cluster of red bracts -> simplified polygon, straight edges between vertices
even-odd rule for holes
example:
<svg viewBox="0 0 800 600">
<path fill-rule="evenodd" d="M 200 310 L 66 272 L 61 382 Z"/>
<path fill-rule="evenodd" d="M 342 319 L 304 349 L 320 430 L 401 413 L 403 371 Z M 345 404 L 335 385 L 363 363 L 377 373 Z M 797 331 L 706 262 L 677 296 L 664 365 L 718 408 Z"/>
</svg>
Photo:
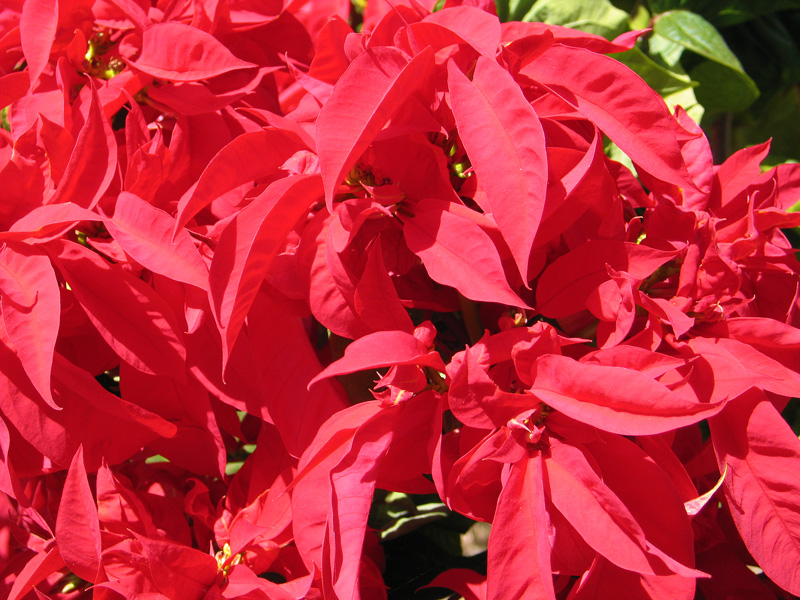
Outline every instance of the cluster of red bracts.
<svg viewBox="0 0 800 600">
<path fill-rule="evenodd" d="M 491 524 L 486 575 L 462 569 L 445 570 L 432 581 L 472 599 L 673 598 L 781 598 L 800 593 L 800 442 L 780 412 L 800 391 L 800 264 L 780 228 L 799 226 L 800 167 L 786 165 L 761 173 L 768 145 L 741 150 L 716 167 L 703 132 L 682 110 L 672 114 L 659 96 L 609 54 L 630 49 L 644 31 L 609 40 L 537 23 L 499 23 L 491 3 L 450 2 L 435 13 L 415 2 L 368 3 L 361 34 L 346 24 L 351 5 L 340 1 L 27 0 L 5 3 L 0 15 L 0 260 L 0 592 L 11 600 L 94 598 L 98 600 L 385 599 L 381 545 L 368 520 L 376 490 L 438 495 L 451 511 Z M 604 135 L 630 157 L 636 172 L 603 154 Z"/>
</svg>

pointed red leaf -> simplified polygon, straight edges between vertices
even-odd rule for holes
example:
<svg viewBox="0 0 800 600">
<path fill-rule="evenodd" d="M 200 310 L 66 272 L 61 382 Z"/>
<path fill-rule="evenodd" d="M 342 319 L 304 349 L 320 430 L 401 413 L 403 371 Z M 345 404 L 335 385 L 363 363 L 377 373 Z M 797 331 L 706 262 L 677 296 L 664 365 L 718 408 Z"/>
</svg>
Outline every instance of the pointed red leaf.
<svg viewBox="0 0 800 600">
<path fill-rule="evenodd" d="M 80 446 L 73 459 L 66 477 L 56 520 L 55 534 L 61 554 L 66 564 L 74 574 L 83 579 L 95 583 L 106 580 L 101 557 L 102 548 L 97 508 L 88 481 L 83 459 L 83 448 Z"/>
<path fill-rule="evenodd" d="M 247 68 L 253 68 L 258 65 L 241 60 L 232 54 L 230 50 L 213 36 L 192 26 L 177 22 L 166 22 L 155 24 L 147 28 L 142 35 L 142 50 L 136 61 L 129 61 L 135 68 L 160 79 L 179 82 L 197 81 L 211 78 L 232 71 Z"/>
<path fill-rule="evenodd" d="M 59 19 L 59 2 L 55 0 L 28 0 L 22 4 L 22 12 L 19 24 L 21 45 L 28 67 L 31 89 L 35 85 L 44 69 L 49 61 L 51 48 L 54 41 Z"/>
<path fill-rule="evenodd" d="M 72 202 L 84 208 L 93 208 L 107 190 L 117 171 L 117 144 L 110 124 L 104 113 L 95 84 L 90 81 L 91 93 L 86 119 L 79 133 L 64 172 L 52 197 L 47 200 L 48 204 L 67 202 Z"/>
<path fill-rule="evenodd" d="M 347 70 L 337 83 L 330 97 L 319 113 L 316 125 L 316 135 L 326 200 L 330 213 L 335 189 L 386 123 L 409 97 L 425 83 L 433 72 L 434 63 L 433 52 L 427 48 L 408 61 L 400 51 L 389 47 L 380 47 L 364 52 L 354 59 Z"/>
<path fill-rule="evenodd" d="M 319 428 L 312 442 L 308 446 L 300 459 L 297 472 L 290 486 L 293 511 L 292 524 L 296 544 L 304 563 L 310 572 L 321 568 L 325 532 L 329 511 L 329 501 L 331 489 L 330 472 L 351 449 L 353 437 L 359 426 L 368 421 L 376 414 L 383 410 L 379 402 L 365 402 L 348 407 L 335 414 Z"/>
<path fill-rule="evenodd" d="M 220 150 L 207 165 L 196 184 L 179 201 L 176 219 L 176 230 L 184 226 L 192 217 L 218 197 L 237 187 L 275 173 L 278 168 L 293 154 L 306 146 L 295 133 L 274 129 L 244 133 L 238 136 Z"/>
<path fill-rule="evenodd" d="M 209 278 L 211 304 L 220 329 L 223 343 L 223 362 L 224 364 L 275 256 L 285 247 L 287 236 L 299 220 L 322 195 L 322 188 L 319 176 L 301 176 L 286 177 L 272 184 L 231 220 L 222 232 L 211 265 Z"/>
<path fill-rule="evenodd" d="M 177 428 L 173 423 L 129 400 L 112 394 L 99 385 L 91 374 L 71 363 L 57 352 L 54 358 L 53 373 L 58 384 L 57 391 L 62 395 L 68 390 L 81 400 L 81 405 L 105 419 L 110 429 L 117 426 L 111 421 L 122 420 L 123 426 L 118 429 L 126 428 L 129 435 L 125 440 L 117 440 L 118 447 L 114 450 L 120 450 L 126 446 L 140 444 L 152 437 L 160 437 L 169 438 L 175 435 Z M 109 459 L 116 458 L 116 452 L 108 452 L 104 455 Z"/>
<path fill-rule="evenodd" d="M 488 234 L 474 222 L 450 212 L 437 210 L 421 210 L 412 217 L 404 219 L 403 232 L 409 249 L 421 258 L 427 272 L 433 280 L 456 289 L 464 296 L 472 300 L 492 302 L 520 307 L 528 306 L 511 289 L 505 275 L 498 251 Z"/>
<path fill-rule="evenodd" d="M 338 598 L 358 598 L 357 594 L 362 550 L 367 529 L 367 523 L 380 465 L 393 439 L 393 429 L 403 412 L 402 404 L 378 412 L 358 429 L 353 437 L 352 448 L 330 472 L 331 489 L 330 510 L 326 536 L 331 547 L 323 555 L 323 570 L 329 572 L 333 588 Z"/>
<path fill-rule="evenodd" d="M 370 248 L 362 276 L 355 289 L 354 298 L 354 309 L 362 320 L 368 325 L 376 330 L 398 330 L 410 332 L 414 331 L 414 326 L 407 312 L 400 302 L 398 295 L 383 259 L 380 240 L 377 240 Z"/>
<path fill-rule="evenodd" d="M 37 585 L 52 574 L 64 568 L 65 564 L 57 546 L 54 545 L 46 550 L 42 550 L 27 563 L 17 575 L 9 593 L 8 600 L 20 600 L 25 597 Z"/>
<path fill-rule="evenodd" d="M 461 140 L 487 199 L 484 209 L 492 214 L 511 251 L 523 277 L 526 281 L 531 250 L 544 210 L 548 169 L 543 128 L 536 113 L 511 75 L 494 61 L 479 56 L 472 82 L 459 70 L 454 61 L 448 62 L 448 83 L 451 104 Z"/>
<path fill-rule="evenodd" d="M 152 25 L 152 22 L 144 9 L 134 0 L 109 0 L 111 4 L 117 7 L 130 21 L 135 27 L 143 31 Z"/>
<path fill-rule="evenodd" d="M 760 165 L 769 152 L 770 146 L 769 140 L 760 144 L 738 150 L 725 160 L 723 164 L 718 167 L 715 177 L 719 184 L 719 203 L 724 207 L 747 188 L 752 185 L 753 181 L 761 175 Z"/>
<path fill-rule="evenodd" d="M 170 600 L 201 600 L 217 579 L 217 563 L 213 556 L 168 540 L 155 540 L 134 534 L 141 545 L 150 568 L 150 575 L 157 589 Z"/>
<path fill-rule="evenodd" d="M 178 230 L 173 240 L 175 221 L 170 215 L 146 202 L 134 194 L 122 191 L 118 196 L 113 217 L 104 221 L 106 228 L 125 251 L 140 264 L 151 271 L 161 274 L 171 279 L 192 285 L 203 290 L 208 290 L 208 270 L 200 254 L 186 230 Z"/>
<path fill-rule="evenodd" d="M 453 568 L 443 572 L 438 575 L 427 585 L 419 589 L 434 587 L 443 587 L 454 591 L 462 595 L 465 600 L 485 600 L 487 592 L 487 577 L 469 569 L 457 568 Z"/>
<path fill-rule="evenodd" d="M 23 71 L 16 71 L 0 76 L 0 105 L 4 106 L 8 106 L 25 96 L 31 86 L 29 72 Z"/>
<path fill-rule="evenodd" d="M 102 336 L 123 360 L 145 372 L 168 375 L 179 378 L 184 378 L 185 351 L 179 327 L 166 301 L 156 294 L 154 290 L 116 265 L 111 265 L 94 252 L 78 244 L 61 240 L 50 242 L 58 266 L 81 305 Z"/>
<path fill-rule="evenodd" d="M 503 392 L 492 379 L 477 358 L 481 355 L 475 349 L 467 348 L 460 363 L 455 369 L 456 358 L 448 365 L 452 380 L 449 386 L 448 400 L 450 408 L 458 420 L 472 427 L 488 429 L 504 426 L 517 415 L 535 406 L 535 400 L 528 395 Z"/>
<path fill-rule="evenodd" d="M 720 470 L 729 469 L 723 485 L 732 517 L 747 548 L 768 577 L 791 594 L 800 595 L 800 572 L 797 567 L 800 562 L 800 514 L 797 509 L 800 504 L 800 485 L 796 474 L 800 471 L 800 441 L 780 414 L 761 391 L 752 390 L 729 404 L 722 413 L 709 420 L 714 448 Z"/>
<path fill-rule="evenodd" d="M 305 320 L 297 315 L 284 313 L 278 302 L 263 293 L 256 300 L 255 307 L 248 319 L 247 330 L 249 334 L 258 375 L 253 382 L 264 390 L 265 401 L 258 406 L 274 422 L 289 453 L 297 457 L 304 451 L 325 421 L 348 405 L 345 395 L 337 381 L 323 381 L 308 391 L 309 382 L 322 368 L 314 347 L 308 337 Z"/>
<path fill-rule="evenodd" d="M 543 402 L 577 420 L 607 431 L 624 435 L 650 435 L 667 431 L 698 422 L 719 412 L 723 406 L 722 402 L 704 404 L 692 401 L 670 390 L 664 385 L 645 375 L 630 369 L 581 363 L 567 357 L 552 355 L 547 355 L 538 359 L 534 365 L 532 393 Z"/>
<path fill-rule="evenodd" d="M 600 598 L 625 598 L 625 600 L 652 600 L 657 597 L 672 600 L 694 600 L 696 583 L 694 579 L 673 575 L 657 576 L 645 575 L 621 569 L 600 555 L 597 555 L 590 568 L 573 588 L 569 596 L 570 600 L 594 600 Z"/>
<path fill-rule="evenodd" d="M 625 271 L 634 278 L 643 279 L 654 272 L 657 268 L 678 255 L 678 251 L 663 251 L 638 244 L 608 240 L 593 240 L 585 243 L 554 261 L 540 276 L 536 292 L 537 308 L 542 314 L 552 318 L 565 317 L 585 309 L 588 296 L 602 283 L 610 279 L 606 264 L 616 271 Z"/>
<path fill-rule="evenodd" d="M 613 58 L 597 54 L 586 49 L 553 44 L 539 57 L 524 67 L 521 72 L 547 88 L 568 103 L 595 124 L 631 158 L 638 167 L 667 182 L 682 187 L 695 189 L 694 184 L 685 164 L 678 139 L 683 131 L 660 96 L 632 71 Z"/>
<path fill-rule="evenodd" d="M 536 454 L 506 468 L 503 489 L 500 495 L 489 539 L 488 564 L 487 600 L 502 600 L 508 598 L 523 600 L 555 600 L 550 559 L 549 522 L 545 500 L 542 454 Z"/>
<path fill-rule="evenodd" d="M 625 505 L 605 484 L 595 471 L 581 450 L 570 445 L 552 442 L 550 456 L 544 459 L 544 465 L 546 492 L 556 508 L 569 522 L 592 548 L 616 565 L 624 569 L 646 574 L 654 574 L 654 567 L 661 570 L 660 574 L 666 574 L 664 566 L 649 553 L 644 533 L 638 523 Z"/>
<path fill-rule="evenodd" d="M 12 244 L 0 249 L 0 306 L 6 333 L 30 380 L 43 399 L 52 407 L 58 409 L 51 394 L 51 376 L 54 350 L 59 327 L 61 306 L 59 289 L 49 258 L 34 247 L 20 244 Z"/>
<path fill-rule="evenodd" d="M 501 24 L 495 15 L 489 13 L 477 7 L 464 4 L 444 10 L 433 12 L 427 16 L 419 23 L 414 23 L 409 26 L 409 37 L 413 39 L 418 30 L 425 30 L 428 24 L 434 24 L 454 34 L 488 59 L 494 59 L 501 40 Z M 420 47 L 425 47 L 425 40 L 415 39 Z"/>
<path fill-rule="evenodd" d="M 395 365 L 414 365 L 429 366 L 442 372 L 446 370 L 439 354 L 431 350 L 421 341 L 413 335 L 404 331 L 380 331 L 365 336 L 356 340 L 346 347 L 344 356 L 327 367 L 310 381 L 309 386 L 325 378 L 372 369 Z"/>
<path fill-rule="evenodd" d="M 103 218 L 96 213 L 70 202 L 60 203 L 61 204 L 39 206 L 14 223 L 8 232 L 0 232 L 0 241 L 15 240 L 24 240 L 30 243 L 47 241 L 61 237 L 65 233 L 73 229 L 75 224 L 82 221 L 99 221 Z"/>
</svg>

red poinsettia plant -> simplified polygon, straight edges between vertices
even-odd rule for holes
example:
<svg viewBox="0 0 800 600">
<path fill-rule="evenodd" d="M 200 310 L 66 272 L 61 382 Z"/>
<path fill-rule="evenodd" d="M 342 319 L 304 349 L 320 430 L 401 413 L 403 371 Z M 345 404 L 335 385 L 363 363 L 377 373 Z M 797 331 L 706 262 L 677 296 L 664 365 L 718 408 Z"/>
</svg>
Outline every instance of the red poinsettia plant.
<svg viewBox="0 0 800 600">
<path fill-rule="evenodd" d="M 358 33 L 347 23 L 350 3 L 309 1 L 25 0 L 0 8 L 0 299 L 0 589 L 9 600 L 381 599 L 387 596 L 385 548 L 390 533 L 375 516 L 390 492 L 420 513 L 405 528 L 426 526 L 420 499 L 436 499 L 441 514 L 492 524 L 483 568 L 437 566 L 411 588 L 444 587 L 471 600 L 629 598 L 787 598 L 800 593 L 800 441 L 781 413 L 800 390 L 800 264 L 782 229 L 799 226 L 800 166 L 782 165 L 762 173 L 768 143 L 739 151 L 717 166 L 701 128 L 680 107 L 676 111 L 612 54 L 632 49 L 645 30 L 613 39 L 540 23 L 500 23 L 491 3 L 448 1 L 438 11 L 414 1 L 369 5 Z M 610 139 L 634 165 L 612 161 L 603 150 Z"/>
</svg>

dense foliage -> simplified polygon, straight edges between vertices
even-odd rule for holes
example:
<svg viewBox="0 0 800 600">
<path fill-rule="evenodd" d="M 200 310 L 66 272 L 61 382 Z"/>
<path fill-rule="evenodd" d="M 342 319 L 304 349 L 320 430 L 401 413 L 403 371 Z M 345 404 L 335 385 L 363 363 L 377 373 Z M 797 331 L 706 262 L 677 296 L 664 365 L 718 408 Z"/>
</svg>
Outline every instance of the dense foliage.
<svg viewBox="0 0 800 600">
<path fill-rule="evenodd" d="M 789 598 L 800 593 L 800 441 L 789 423 L 800 388 L 800 265 L 786 233 L 800 225 L 800 166 L 778 162 L 767 140 L 731 153 L 706 137 L 700 123 L 728 138 L 753 134 L 758 113 L 795 84 L 791 72 L 772 87 L 749 76 L 723 35 L 726 28 L 770 18 L 731 3 L 639 3 L 570 2 L 371 2 L 359 7 L 335 0 L 25 0 L 0 8 L 0 371 L 0 593 L 12 600 L 221 600 L 399 598 L 532 599 Z M 461 543 L 479 522 L 491 524 L 487 550 L 469 558 Z M 718 101 L 708 94 L 719 81 L 732 86 Z"/>
</svg>

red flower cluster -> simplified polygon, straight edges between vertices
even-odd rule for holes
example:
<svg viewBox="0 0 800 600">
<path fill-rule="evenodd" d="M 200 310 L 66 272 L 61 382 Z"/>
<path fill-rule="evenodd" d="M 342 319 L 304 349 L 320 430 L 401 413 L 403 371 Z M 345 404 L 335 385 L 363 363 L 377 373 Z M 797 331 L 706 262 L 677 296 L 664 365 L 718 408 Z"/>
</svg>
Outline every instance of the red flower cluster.
<svg viewBox="0 0 800 600">
<path fill-rule="evenodd" d="M 767 144 L 741 151 L 715 167 L 704 133 L 683 111 L 672 114 L 658 95 L 608 54 L 632 48 L 642 31 L 613 40 L 537 23 L 499 23 L 491 3 L 471 6 L 455 1 L 432 13 L 412 0 L 392 7 L 369 3 L 361 34 L 346 23 L 349 3 L 313 1 L 28 0 L 5 3 L 0 12 L 0 196 L 0 591 L 9 599 L 253 600 L 385 598 L 381 546 L 368 520 L 376 489 L 439 496 L 452 511 L 491 524 L 486 575 L 453 568 L 432 581 L 474 599 L 670 598 L 785 597 L 800 590 L 800 442 L 780 413 L 800 389 L 800 264 L 780 228 L 799 226 L 800 167 L 791 164 L 761 173 Z M 636 173 L 603 154 L 605 135 L 632 159 Z"/>
</svg>

